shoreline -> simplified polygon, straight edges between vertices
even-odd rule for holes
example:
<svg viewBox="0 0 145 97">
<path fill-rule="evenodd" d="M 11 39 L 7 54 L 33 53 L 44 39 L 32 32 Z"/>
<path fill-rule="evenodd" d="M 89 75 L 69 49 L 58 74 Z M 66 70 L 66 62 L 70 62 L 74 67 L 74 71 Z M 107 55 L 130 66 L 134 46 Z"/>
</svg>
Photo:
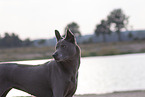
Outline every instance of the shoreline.
<svg viewBox="0 0 145 97">
<path fill-rule="evenodd" d="M 77 95 L 72 96 L 74 97 L 144 97 L 145 95 L 145 90 L 134 90 L 132 91 L 117 91 L 112 93 L 100 94 L 91 94 Z M 16 96 L 13 95 L 9 96 L 11 95 L 5 97 L 36 97 L 34 96 L 18 96 L 14 95 Z"/>
<path fill-rule="evenodd" d="M 141 53 L 145 53 L 145 41 L 131 41 L 129 42 L 125 42 L 107 43 L 97 43 L 83 44 L 79 44 L 79 45 L 81 49 L 81 53 L 82 57 L 99 56 L 104 56 L 119 55 L 128 54 Z M 47 47 L 28 47 L 10 48 L 0 49 L 0 62 L 13 61 L 31 60 L 47 59 L 52 58 L 52 55 L 55 50 L 55 48 L 54 46 L 51 46 Z"/>
<path fill-rule="evenodd" d="M 145 90 L 134 90 L 132 91 L 118 91 L 110 93 L 102 94 L 90 94 L 78 95 L 73 96 L 75 97 L 144 97 L 145 95 Z"/>
<path fill-rule="evenodd" d="M 94 56 L 83 56 L 80 58 L 93 57 L 99 57 L 112 56 L 124 55 L 133 54 L 145 54 L 145 52 L 137 52 L 135 53 L 124 53 L 120 54 L 108 55 L 102 55 L 96 56 L 98 55 Z M 49 60 L 53 58 L 51 57 L 47 57 L 49 58 L 39 58 L 29 59 L 15 60 L 1 61 L 0 62 L 0 63 L 5 62 L 9 62 L 22 61 L 30 61 L 35 60 L 33 61 L 38 60 Z"/>
</svg>

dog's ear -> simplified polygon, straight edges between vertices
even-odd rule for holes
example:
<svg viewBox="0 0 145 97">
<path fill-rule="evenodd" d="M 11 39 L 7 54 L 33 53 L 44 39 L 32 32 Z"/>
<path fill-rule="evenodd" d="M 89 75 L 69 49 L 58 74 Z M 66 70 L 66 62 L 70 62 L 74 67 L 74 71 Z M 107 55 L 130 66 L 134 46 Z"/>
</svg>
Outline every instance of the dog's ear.
<svg viewBox="0 0 145 97">
<path fill-rule="evenodd" d="M 65 40 L 71 42 L 71 43 L 75 43 L 75 38 L 73 33 L 68 29 L 67 30 L 67 34 L 66 32 Z"/>
<path fill-rule="evenodd" d="M 62 38 L 58 30 L 55 30 L 55 35 L 58 42 L 60 39 L 62 39 Z"/>
</svg>

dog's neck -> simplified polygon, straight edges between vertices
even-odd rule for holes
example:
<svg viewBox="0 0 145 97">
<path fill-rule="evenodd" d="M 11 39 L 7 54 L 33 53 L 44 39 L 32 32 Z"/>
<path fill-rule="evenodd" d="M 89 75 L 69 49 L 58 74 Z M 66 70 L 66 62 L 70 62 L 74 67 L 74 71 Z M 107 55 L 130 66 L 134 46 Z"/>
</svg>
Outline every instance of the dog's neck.
<svg viewBox="0 0 145 97">
<path fill-rule="evenodd" d="M 57 63 L 61 65 L 59 66 L 67 72 L 70 73 L 76 73 L 78 71 L 80 64 L 80 48 L 77 46 L 76 45 L 77 52 L 71 59 L 66 61 L 59 62 Z"/>
</svg>

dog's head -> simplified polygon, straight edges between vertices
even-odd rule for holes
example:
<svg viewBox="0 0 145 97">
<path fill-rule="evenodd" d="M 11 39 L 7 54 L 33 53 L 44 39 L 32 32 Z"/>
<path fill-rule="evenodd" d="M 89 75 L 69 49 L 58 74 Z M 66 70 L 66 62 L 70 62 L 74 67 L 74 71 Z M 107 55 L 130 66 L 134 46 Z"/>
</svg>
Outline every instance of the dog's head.
<svg viewBox="0 0 145 97">
<path fill-rule="evenodd" d="M 61 37 L 60 33 L 56 30 L 55 29 L 56 40 L 57 38 L 56 50 L 53 55 L 52 55 L 57 62 L 61 62 L 70 60 L 74 57 L 77 52 L 76 47 L 76 41 L 74 36 L 72 32 L 69 30 L 66 31 L 66 34 L 64 38 L 62 37 Z"/>
</svg>

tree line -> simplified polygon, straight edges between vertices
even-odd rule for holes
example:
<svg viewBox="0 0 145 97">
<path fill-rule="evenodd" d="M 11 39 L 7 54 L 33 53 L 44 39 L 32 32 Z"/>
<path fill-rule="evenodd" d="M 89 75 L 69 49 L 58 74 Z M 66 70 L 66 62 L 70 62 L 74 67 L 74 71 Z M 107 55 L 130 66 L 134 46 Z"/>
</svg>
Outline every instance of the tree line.
<svg viewBox="0 0 145 97">
<path fill-rule="evenodd" d="M 2 38 L 0 35 L 0 48 L 7 48 L 16 47 L 29 46 L 31 45 L 32 41 L 29 40 L 31 39 L 25 39 L 24 41 L 19 38 L 19 36 L 14 33 L 10 34 L 6 32 Z"/>
<path fill-rule="evenodd" d="M 124 29 L 127 30 L 128 21 L 129 17 L 125 15 L 122 9 L 114 9 L 107 17 L 107 19 L 105 19 L 101 20 L 101 21 L 100 23 L 96 25 L 94 33 L 96 36 L 102 35 L 104 37 L 102 37 L 104 42 L 106 42 L 106 34 L 111 34 L 112 32 L 116 32 L 118 36 L 118 40 L 121 41 L 122 41 L 121 35 L 121 31 Z M 81 33 L 80 33 L 78 24 L 74 22 L 71 22 L 73 23 L 68 24 L 66 28 L 65 29 L 69 28 L 76 36 L 81 35 Z"/>
</svg>

